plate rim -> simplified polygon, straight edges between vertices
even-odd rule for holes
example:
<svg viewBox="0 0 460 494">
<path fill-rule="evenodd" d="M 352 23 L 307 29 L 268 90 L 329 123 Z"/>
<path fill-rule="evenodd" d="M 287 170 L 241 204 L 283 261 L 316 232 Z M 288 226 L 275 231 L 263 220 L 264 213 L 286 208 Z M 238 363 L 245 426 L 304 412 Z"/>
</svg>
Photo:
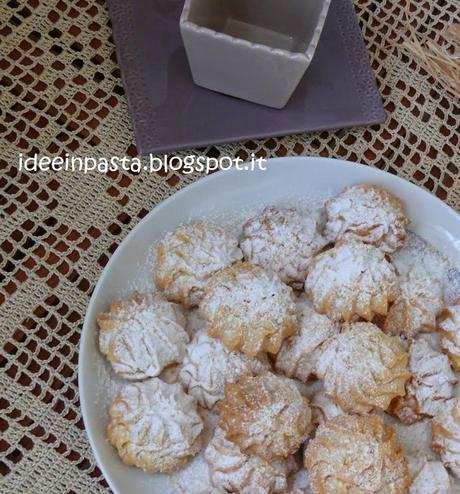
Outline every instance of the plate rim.
<svg viewBox="0 0 460 494">
<path fill-rule="evenodd" d="M 78 350 L 78 394 L 82 419 L 86 435 L 97 464 L 109 486 L 115 494 L 122 494 L 113 483 L 102 461 L 96 442 L 89 426 L 89 418 L 90 408 L 85 394 L 82 390 L 87 379 L 84 375 L 84 363 L 87 356 L 83 350 L 91 336 L 90 319 L 106 277 L 128 243 L 128 239 L 136 235 L 138 231 L 160 211 L 166 208 L 180 196 L 192 193 L 194 189 L 208 185 L 216 180 L 225 180 L 224 176 L 248 173 L 269 173 L 270 167 L 283 166 L 287 168 L 293 164 L 304 162 L 306 166 L 327 166 L 364 167 L 377 176 L 391 177 L 396 182 L 403 183 L 418 194 L 422 193 L 422 197 L 430 201 L 434 199 L 437 204 L 441 206 L 443 213 L 449 216 L 460 225 L 460 214 L 445 202 L 427 190 L 397 175 L 361 163 L 332 158 L 309 156 L 288 156 L 277 158 L 269 158 L 266 163 L 267 167 L 266 171 L 259 170 L 255 172 L 233 169 L 221 171 L 202 177 L 172 194 L 151 209 L 147 215 L 139 221 L 123 239 L 100 274 L 86 308 Z"/>
</svg>

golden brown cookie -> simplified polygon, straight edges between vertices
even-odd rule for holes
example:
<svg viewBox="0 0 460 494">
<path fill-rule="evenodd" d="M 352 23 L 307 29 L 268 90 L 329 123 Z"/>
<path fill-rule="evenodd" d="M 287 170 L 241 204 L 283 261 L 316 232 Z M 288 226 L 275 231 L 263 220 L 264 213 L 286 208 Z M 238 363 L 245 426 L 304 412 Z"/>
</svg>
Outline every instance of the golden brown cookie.
<svg viewBox="0 0 460 494">
<path fill-rule="evenodd" d="M 168 233 L 156 246 L 155 252 L 154 275 L 157 286 L 163 291 L 168 300 L 181 303 L 188 308 L 198 305 L 202 297 L 209 278 L 216 272 L 242 259 L 242 253 L 238 246 L 238 238 L 222 228 L 211 224 L 197 223 L 178 227 L 175 231 Z"/>
<path fill-rule="evenodd" d="M 143 382 L 125 385 L 110 407 L 110 421 L 107 431 L 108 440 L 118 451 L 120 457 L 124 463 L 141 468 L 147 472 L 172 472 L 177 470 L 190 460 L 201 448 L 201 433 L 203 429 L 203 422 L 197 411 L 197 405 L 195 399 L 187 395 L 179 384 L 167 384 L 158 378 L 154 378 Z"/>
<path fill-rule="evenodd" d="M 99 344 L 101 352 L 105 355 L 111 364 L 116 374 L 127 379 L 138 380 L 158 376 L 164 368 L 183 359 L 189 338 L 183 327 L 185 320 L 178 306 L 167 301 L 162 295 L 155 293 L 142 293 L 134 292 L 127 300 L 112 303 L 109 313 L 98 314 L 97 319 L 99 330 Z"/>
<path fill-rule="evenodd" d="M 244 453 L 251 454 L 256 454 L 269 461 L 276 457 L 282 457 L 286 458 L 296 452 L 309 433 L 311 425 L 311 413 L 308 400 L 301 395 L 293 381 L 283 377 L 268 372 L 255 377 L 244 376 L 235 383 L 226 386 L 224 399 L 218 405 L 220 416 L 220 426 L 224 429 L 227 439 L 237 444 Z"/>
<path fill-rule="evenodd" d="M 240 350 L 249 356 L 255 356 L 261 352 L 278 353 L 284 339 L 298 332 L 297 312 L 292 289 L 283 283 L 275 273 L 247 263 L 238 263 L 231 267 L 223 270 L 212 277 L 205 290 L 205 295 L 200 305 L 201 316 L 208 321 L 208 334 L 212 337 L 220 339 L 229 351 Z"/>
<path fill-rule="evenodd" d="M 405 215 L 401 200 L 379 186 L 367 184 L 360 184 L 346 188 L 343 192 L 326 203 L 327 222 L 325 232 L 327 239 L 334 242 L 342 240 L 355 240 L 374 245 L 387 253 L 393 252 L 401 246 L 404 240 L 409 221 Z"/>
<path fill-rule="evenodd" d="M 396 417 L 405 424 L 411 424 L 427 416 L 431 417 L 437 414 L 453 396 L 455 386 L 457 379 L 451 368 L 447 357 L 440 352 L 426 339 L 419 337 L 411 343 L 409 350 L 409 370 L 412 376 L 406 387 L 406 395 L 393 400 L 389 408 L 388 412 Z"/>
<path fill-rule="evenodd" d="M 390 308 L 386 319 L 383 326 L 385 332 L 393 335 L 402 336 L 408 339 L 413 339 L 419 332 L 430 332 L 436 330 L 436 315 L 443 305 L 442 285 L 439 279 L 432 276 L 420 265 L 415 265 L 399 276 L 400 292 L 394 303 Z"/>
<path fill-rule="evenodd" d="M 257 216 L 249 220 L 243 227 L 243 238 L 240 244 L 246 261 L 274 271 L 279 275 L 282 281 L 296 288 L 301 289 L 306 277 L 308 264 L 313 257 L 328 243 L 320 233 L 318 223 L 313 214 L 309 213 L 302 213 L 294 208 L 267 207 Z"/>
<path fill-rule="evenodd" d="M 316 362 L 321 350 L 322 346 L 327 339 L 339 332 L 339 325 L 330 320 L 327 316 L 317 313 L 308 299 L 304 296 L 297 304 L 299 315 L 299 332 L 293 336 L 284 341 L 279 353 L 276 355 L 275 367 L 276 371 L 284 373 L 288 377 L 298 379 L 303 382 L 307 382 L 313 373 L 315 375 Z"/>
<path fill-rule="evenodd" d="M 305 290 L 316 310 L 334 320 L 350 321 L 357 316 L 371 322 L 375 315 L 386 315 L 389 303 L 396 299 L 399 291 L 396 274 L 393 267 L 386 259 L 384 253 L 373 246 L 356 241 L 339 243 L 333 248 L 315 257 L 310 264 L 305 284 Z"/>
<path fill-rule="evenodd" d="M 385 411 L 393 398 L 405 395 L 405 385 L 410 376 L 408 369 L 408 356 L 398 340 L 385 334 L 377 327 L 371 323 L 362 323 L 345 324 L 341 333 L 332 338 L 325 343 L 317 365 L 317 375 L 323 382 L 325 393 L 344 410 L 353 413 L 366 413 L 375 409 Z"/>
<path fill-rule="evenodd" d="M 372 415 L 366 416 L 359 416 L 341 415 L 325 423 L 318 428 L 315 438 L 310 441 L 305 451 L 304 462 L 308 472 L 312 489 L 315 494 L 404 494 L 408 492 L 410 481 L 406 460 L 402 449 L 398 442 L 395 431 L 392 427 L 385 425 L 381 418 Z"/>
<path fill-rule="evenodd" d="M 257 359 L 248 357 L 239 352 L 231 352 L 224 347 L 221 341 L 210 337 L 203 331 L 199 331 L 187 348 L 186 355 L 181 367 L 179 378 L 184 387 L 189 394 L 195 397 L 200 405 L 205 408 L 212 409 L 216 403 L 224 397 L 225 384 L 235 382 L 243 375 L 248 374 L 259 373 L 270 368 L 268 363 Z"/>
<path fill-rule="evenodd" d="M 288 489 L 288 475 L 297 468 L 293 458 L 277 458 L 269 462 L 254 454 L 250 455 L 243 453 L 236 444 L 225 438 L 225 432 L 218 426 L 204 453 L 206 460 L 210 468 L 213 485 L 224 492 L 229 492 L 237 494 L 285 494 Z"/>
</svg>

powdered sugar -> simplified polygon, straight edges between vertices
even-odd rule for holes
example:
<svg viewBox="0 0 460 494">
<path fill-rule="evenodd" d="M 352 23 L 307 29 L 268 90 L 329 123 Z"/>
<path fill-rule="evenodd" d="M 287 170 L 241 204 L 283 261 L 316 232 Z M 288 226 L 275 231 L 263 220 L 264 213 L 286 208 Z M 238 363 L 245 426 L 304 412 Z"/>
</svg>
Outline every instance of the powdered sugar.
<svg viewBox="0 0 460 494">
<path fill-rule="evenodd" d="M 409 232 L 401 249 L 391 254 L 391 260 L 397 270 L 398 274 L 404 276 L 416 267 L 420 268 L 427 276 L 441 280 L 446 280 L 447 273 L 451 267 L 451 262 L 425 240 L 421 237 L 412 232 Z"/>
<path fill-rule="evenodd" d="M 290 475 L 289 482 L 290 486 L 289 494 L 313 494 L 310 484 L 307 472 L 305 468 L 301 468 L 296 472 Z"/>
<path fill-rule="evenodd" d="M 425 418 L 421 421 L 408 425 L 402 423 L 397 419 L 386 413 L 382 412 L 378 414 L 384 422 L 391 426 L 396 430 L 398 439 L 402 446 L 406 455 L 408 458 L 420 456 L 422 454 L 431 460 L 435 460 L 437 455 L 431 450 L 431 419 Z"/>
</svg>

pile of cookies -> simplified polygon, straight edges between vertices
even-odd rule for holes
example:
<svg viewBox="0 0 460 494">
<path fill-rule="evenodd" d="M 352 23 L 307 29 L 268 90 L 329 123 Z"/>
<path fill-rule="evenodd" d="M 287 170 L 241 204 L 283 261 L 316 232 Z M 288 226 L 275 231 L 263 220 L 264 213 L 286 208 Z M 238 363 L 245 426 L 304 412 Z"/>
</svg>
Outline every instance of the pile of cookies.
<svg viewBox="0 0 460 494">
<path fill-rule="evenodd" d="M 289 480 L 300 467 L 307 470 L 312 493 L 398 493 L 427 494 L 450 491 L 448 473 L 460 478 L 460 400 L 454 398 L 455 372 L 460 370 L 460 305 L 445 307 L 441 280 L 419 263 L 398 257 L 410 226 L 400 200 L 378 186 L 364 184 L 353 186 L 326 202 L 321 216 L 292 208 L 269 207 L 245 223 L 239 235 L 226 231 L 223 227 L 205 223 L 186 224 L 169 233 L 155 247 L 154 278 L 158 290 L 153 293 L 135 293 L 126 300 L 113 303 L 109 312 L 98 316 L 100 348 L 117 375 L 127 380 L 111 406 L 107 436 L 124 462 L 151 472 L 176 472 L 198 454 L 202 454 L 210 469 L 210 493 L 278 494 L 294 492 Z M 394 428 L 384 418 L 390 415 L 407 425 L 432 417 L 433 450 L 439 453 L 441 461 L 427 461 L 412 473 Z M 219 416 L 210 438 L 205 438 L 206 417 L 211 412 Z M 319 379 L 321 387 L 308 399 L 304 388 Z M 423 333 L 439 332 L 440 347 L 433 346 Z M 198 314 L 203 324 L 189 323 Z"/>
</svg>

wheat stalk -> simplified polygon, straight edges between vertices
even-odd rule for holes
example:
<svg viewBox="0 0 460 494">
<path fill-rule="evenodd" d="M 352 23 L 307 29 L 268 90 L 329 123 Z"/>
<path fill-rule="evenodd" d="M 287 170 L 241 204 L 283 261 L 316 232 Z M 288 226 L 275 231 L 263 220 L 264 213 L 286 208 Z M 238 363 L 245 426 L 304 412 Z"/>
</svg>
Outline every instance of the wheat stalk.
<svg viewBox="0 0 460 494">
<path fill-rule="evenodd" d="M 426 41 L 421 41 L 414 28 L 411 23 L 410 14 L 410 8 L 411 0 L 407 0 L 406 5 L 406 17 L 408 21 L 409 37 L 403 41 L 401 46 L 414 56 L 418 62 L 435 80 L 442 87 L 456 98 L 460 98 L 460 23 L 454 23 L 444 32 L 444 45 L 442 46 L 430 40 Z"/>
</svg>

